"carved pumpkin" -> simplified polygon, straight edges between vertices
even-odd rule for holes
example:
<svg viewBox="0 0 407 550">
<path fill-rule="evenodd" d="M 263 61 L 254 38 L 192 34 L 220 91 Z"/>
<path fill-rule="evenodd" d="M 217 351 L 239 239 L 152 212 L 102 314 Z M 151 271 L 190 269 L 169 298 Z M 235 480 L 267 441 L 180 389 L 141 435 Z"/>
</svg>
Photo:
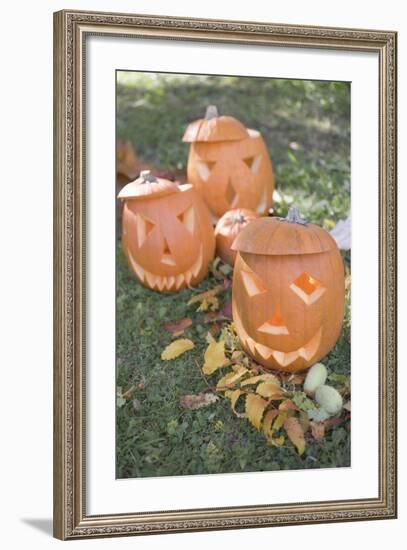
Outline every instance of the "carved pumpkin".
<svg viewBox="0 0 407 550">
<path fill-rule="evenodd" d="M 318 226 L 304 222 L 300 217 L 297 209 L 292 208 L 286 219 L 272 218 L 260 218 L 251 222 L 237 237 L 232 248 L 238 251 L 234 270 L 232 302 L 235 327 L 243 347 L 254 359 L 267 368 L 292 372 L 308 368 L 327 354 L 334 345 L 341 331 L 344 309 L 344 271 L 342 258 L 335 242 L 329 234 Z"/>
<path fill-rule="evenodd" d="M 188 184 L 178 185 L 171 181 L 151 176 L 148 171 L 143 171 L 138 179 L 125 186 L 119 194 L 119 198 L 124 201 L 122 238 L 123 248 L 132 271 L 145 286 L 158 291 L 176 291 L 188 286 L 196 285 L 207 275 L 209 262 L 214 258 L 215 241 L 209 213 L 207 208 L 192 186 Z"/>
<path fill-rule="evenodd" d="M 248 129 L 236 119 L 230 116 L 219 116 L 216 107 L 209 106 L 206 113 L 205 118 L 193 122 L 188 126 L 182 140 L 191 143 L 187 168 L 188 180 L 199 192 L 208 206 L 215 221 L 227 211 L 236 208 L 248 208 L 260 215 L 266 214 L 272 205 L 272 197 L 274 182 L 271 161 L 265 144 L 259 131 Z"/>
<path fill-rule="evenodd" d="M 234 265 L 237 251 L 230 249 L 238 233 L 251 221 L 257 218 L 256 213 L 248 209 L 240 209 L 234 209 L 227 212 L 220 218 L 215 228 L 216 246 L 216 254 L 225 262 L 232 266 Z"/>
</svg>

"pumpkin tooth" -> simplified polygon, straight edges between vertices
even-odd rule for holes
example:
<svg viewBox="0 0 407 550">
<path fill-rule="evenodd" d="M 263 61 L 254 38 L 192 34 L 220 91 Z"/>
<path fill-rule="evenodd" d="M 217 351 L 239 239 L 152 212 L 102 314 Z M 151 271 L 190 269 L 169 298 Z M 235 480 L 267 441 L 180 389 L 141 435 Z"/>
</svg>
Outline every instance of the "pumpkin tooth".
<svg viewBox="0 0 407 550">
<path fill-rule="evenodd" d="M 308 361 L 310 361 L 317 351 L 319 347 L 322 334 L 322 331 L 321 327 L 318 331 L 305 346 L 301 347 L 298 352 L 301 357 Z"/>
<path fill-rule="evenodd" d="M 202 266 L 203 260 L 203 251 L 202 246 L 201 244 L 200 251 L 198 257 L 191 270 L 194 276 L 197 277 Z"/>
<path fill-rule="evenodd" d="M 178 290 L 184 282 L 185 279 L 183 274 L 181 274 L 175 277 L 175 286 L 176 290 Z"/>
<path fill-rule="evenodd" d="M 162 276 L 157 276 L 157 286 L 159 291 L 161 291 L 166 287 L 166 283 L 167 281 L 166 277 Z"/>
<path fill-rule="evenodd" d="M 172 290 L 173 287 L 175 282 L 175 277 L 173 276 L 169 276 L 167 279 L 167 286 L 168 290 Z"/>
<path fill-rule="evenodd" d="M 265 360 L 269 359 L 273 352 L 273 350 L 267 346 L 257 343 L 255 343 L 255 347 L 257 351 Z"/>
<path fill-rule="evenodd" d="M 142 282 L 144 282 L 145 277 L 146 273 L 144 269 L 136 262 L 133 256 L 129 250 L 128 252 L 128 256 L 132 267 L 134 271 L 138 277 L 141 281 Z"/>
<path fill-rule="evenodd" d="M 276 361 L 282 366 L 286 366 L 288 365 L 297 359 L 299 355 L 299 351 L 287 352 L 283 352 L 274 350 L 273 352 L 273 356 Z"/>
<path fill-rule="evenodd" d="M 155 286 L 157 282 L 157 277 L 149 272 L 145 272 L 147 282 L 151 289 L 152 287 L 152 290 Z"/>
<path fill-rule="evenodd" d="M 250 350 L 252 354 L 255 354 L 256 348 L 256 344 L 254 340 L 250 337 L 248 337 L 246 341 L 246 343 Z"/>
<path fill-rule="evenodd" d="M 185 280 L 188 286 L 190 286 L 191 280 L 193 275 L 191 271 L 189 270 L 184 274 Z"/>
</svg>

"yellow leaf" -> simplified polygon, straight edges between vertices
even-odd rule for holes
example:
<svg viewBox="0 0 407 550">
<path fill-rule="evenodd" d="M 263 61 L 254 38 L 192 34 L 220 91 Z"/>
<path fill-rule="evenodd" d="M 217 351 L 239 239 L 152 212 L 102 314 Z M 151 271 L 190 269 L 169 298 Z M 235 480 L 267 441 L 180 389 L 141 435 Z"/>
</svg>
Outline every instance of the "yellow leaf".
<svg viewBox="0 0 407 550">
<path fill-rule="evenodd" d="M 284 423 L 284 428 L 289 438 L 296 448 L 298 453 L 301 457 L 305 450 L 305 439 L 303 430 L 300 423 L 296 417 L 288 417 Z"/>
<path fill-rule="evenodd" d="M 213 312 L 219 308 L 219 302 L 216 295 L 224 289 L 224 285 L 217 285 L 217 286 L 203 293 L 197 294 L 190 299 L 187 305 L 191 305 L 197 303 L 199 303 L 198 311 L 206 311 L 210 308 Z"/>
<path fill-rule="evenodd" d="M 229 398 L 231 402 L 232 411 L 239 417 L 244 417 L 245 415 L 246 414 L 238 413 L 235 408 L 237 401 L 242 394 L 241 390 L 237 389 L 235 390 L 228 390 L 225 392 L 225 396 Z"/>
<path fill-rule="evenodd" d="M 223 341 L 217 342 L 211 342 L 208 346 L 205 352 L 204 357 L 204 365 L 202 369 L 202 372 L 207 375 L 211 374 L 228 363 L 228 359 L 225 355 L 225 345 Z"/>
<path fill-rule="evenodd" d="M 260 381 L 265 381 L 279 385 L 279 382 L 276 376 L 272 374 L 263 374 L 261 375 L 257 375 L 249 378 L 245 380 L 241 383 L 241 386 L 255 384 Z"/>
<path fill-rule="evenodd" d="M 256 393 L 266 398 L 270 398 L 273 400 L 284 399 L 284 392 L 278 384 L 266 382 L 261 382 L 256 389 Z"/>
<path fill-rule="evenodd" d="M 172 342 L 162 351 L 161 356 L 161 360 L 170 360 L 175 358 L 187 351 L 194 348 L 194 344 L 191 340 L 187 339 L 180 339 Z"/>
<path fill-rule="evenodd" d="M 273 425 L 273 427 L 272 431 L 278 431 L 283 425 L 287 417 L 287 412 L 285 411 L 283 411 L 279 413 Z"/>
<path fill-rule="evenodd" d="M 260 429 L 262 417 L 265 409 L 268 404 L 268 402 L 257 395 L 252 393 L 249 393 L 246 398 L 246 413 L 249 420 L 253 425 L 256 429 Z"/>
<path fill-rule="evenodd" d="M 243 377 L 247 371 L 244 367 L 240 367 L 240 369 L 235 369 L 228 373 L 219 380 L 216 387 L 217 390 L 220 390 L 233 387 L 235 383 Z"/>
<path fill-rule="evenodd" d="M 274 409 L 270 409 L 272 410 L 267 411 L 264 417 L 263 422 L 263 431 L 265 436 L 267 440 L 271 440 L 272 438 L 272 424 L 274 420 L 278 415 L 278 410 Z"/>
<path fill-rule="evenodd" d="M 271 440 L 271 444 L 275 446 L 280 447 L 284 444 L 285 440 L 285 439 L 283 435 L 280 435 L 280 436 Z"/>
</svg>

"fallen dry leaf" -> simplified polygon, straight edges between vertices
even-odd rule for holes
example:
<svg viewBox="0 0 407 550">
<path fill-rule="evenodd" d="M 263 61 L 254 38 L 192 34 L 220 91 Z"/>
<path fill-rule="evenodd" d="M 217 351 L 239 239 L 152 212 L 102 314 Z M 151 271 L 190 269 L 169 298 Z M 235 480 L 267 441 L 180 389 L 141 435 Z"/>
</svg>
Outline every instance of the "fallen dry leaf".
<svg viewBox="0 0 407 550">
<path fill-rule="evenodd" d="M 289 399 L 287 399 L 281 402 L 279 406 L 279 410 L 286 411 L 291 410 L 295 410 L 295 411 L 299 410 L 297 406 Z"/>
<path fill-rule="evenodd" d="M 213 342 L 209 343 L 204 355 L 204 365 L 202 369 L 202 372 L 207 375 L 211 374 L 228 363 L 228 360 L 225 354 L 225 341 L 220 341 L 218 342 Z"/>
<path fill-rule="evenodd" d="M 216 387 L 219 390 L 225 389 L 229 389 L 235 385 L 237 381 L 238 381 L 248 372 L 246 368 L 242 366 L 238 365 L 234 365 L 232 371 L 228 373 L 219 380 Z"/>
<path fill-rule="evenodd" d="M 298 453 L 301 457 L 305 450 L 305 439 L 303 430 L 297 418 L 292 416 L 287 418 L 284 422 L 284 428 L 289 438 L 296 448 Z"/>
<path fill-rule="evenodd" d="M 248 385 L 255 384 L 260 381 L 268 382 L 273 383 L 279 385 L 279 382 L 276 376 L 272 374 L 261 374 L 263 375 L 258 375 L 248 378 L 242 382 L 242 386 Z"/>
<path fill-rule="evenodd" d="M 258 431 L 261 425 L 261 421 L 264 413 L 264 411 L 268 404 L 268 401 L 253 393 L 248 393 L 246 399 L 246 413 L 249 420 Z"/>
<path fill-rule="evenodd" d="M 284 391 L 279 384 L 276 384 L 272 382 L 261 382 L 256 389 L 256 393 L 263 397 L 268 398 L 272 400 L 278 400 L 284 398 Z"/>
<path fill-rule="evenodd" d="M 219 397 L 212 393 L 201 393 L 196 395 L 185 395 L 180 397 L 179 402 L 179 406 L 184 409 L 192 410 L 196 410 L 207 406 L 217 401 L 218 401 Z"/>
<path fill-rule="evenodd" d="M 198 303 L 200 304 L 197 311 L 209 311 L 207 310 L 216 311 L 219 307 L 219 299 L 215 296 L 225 289 L 223 285 L 218 285 L 213 288 L 205 292 L 198 294 L 194 295 L 189 301 L 187 305 L 192 305 Z"/>
<path fill-rule="evenodd" d="M 230 399 L 231 403 L 231 406 L 232 410 L 236 416 L 241 417 L 247 416 L 243 413 L 238 413 L 235 408 L 237 402 L 239 398 L 243 393 L 241 390 L 237 389 L 233 390 L 228 390 L 225 392 L 225 396 Z"/>
<path fill-rule="evenodd" d="M 194 348 L 194 344 L 191 340 L 187 339 L 180 339 L 172 342 L 162 351 L 161 356 L 161 360 L 170 360 L 175 358 L 187 351 Z"/>
<path fill-rule="evenodd" d="M 265 436 L 267 440 L 271 441 L 272 439 L 272 425 L 274 420 L 278 415 L 279 413 L 277 409 L 272 409 L 267 411 L 264 417 L 263 422 L 263 431 Z"/>
<path fill-rule="evenodd" d="M 311 431 L 312 435 L 316 441 L 319 441 L 324 438 L 325 434 L 325 426 L 324 422 L 318 422 L 310 421 L 310 423 Z"/>
<path fill-rule="evenodd" d="M 166 322 L 163 326 L 166 331 L 172 334 L 176 333 L 180 334 L 185 331 L 188 327 L 192 325 L 192 319 L 188 317 L 179 320 L 167 323 Z"/>
</svg>

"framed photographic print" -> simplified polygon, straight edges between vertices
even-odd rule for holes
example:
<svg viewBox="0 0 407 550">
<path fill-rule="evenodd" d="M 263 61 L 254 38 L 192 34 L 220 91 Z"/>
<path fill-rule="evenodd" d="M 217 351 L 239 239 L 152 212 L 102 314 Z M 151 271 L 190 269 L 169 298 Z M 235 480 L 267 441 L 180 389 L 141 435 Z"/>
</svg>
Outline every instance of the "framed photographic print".
<svg viewBox="0 0 407 550">
<path fill-rule="evenodd" d="M 55 129 L 54 264 L 54 535 L 60 539 L 396 518 L 396 32 L 329 28 L 72 11 L 54 13 L 54 125 Z"/>
</svg>

